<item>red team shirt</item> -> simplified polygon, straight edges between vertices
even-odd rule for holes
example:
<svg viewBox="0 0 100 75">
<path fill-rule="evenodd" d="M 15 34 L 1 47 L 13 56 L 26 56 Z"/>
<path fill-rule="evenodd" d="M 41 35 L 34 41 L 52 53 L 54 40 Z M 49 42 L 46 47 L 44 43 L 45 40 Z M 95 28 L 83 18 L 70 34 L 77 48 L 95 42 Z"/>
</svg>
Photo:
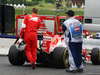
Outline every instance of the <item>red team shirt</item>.
<svg viewBox="0 0 100 75">
<path fill-rule="evenodd" d="M 26 37 L 30 39 L 35 39 L 33 38 L 37 37 L 37 29 L 39 29 L 41 22 L 41 20 L 35 15 L 37 14 L 32 14 L 30 15 L 26 15 L 22 24 L 22 28 L 20 34 L 21 38 L 23 36 L 24 30 L 25 32 L 25 39 Z"/>
</svg>

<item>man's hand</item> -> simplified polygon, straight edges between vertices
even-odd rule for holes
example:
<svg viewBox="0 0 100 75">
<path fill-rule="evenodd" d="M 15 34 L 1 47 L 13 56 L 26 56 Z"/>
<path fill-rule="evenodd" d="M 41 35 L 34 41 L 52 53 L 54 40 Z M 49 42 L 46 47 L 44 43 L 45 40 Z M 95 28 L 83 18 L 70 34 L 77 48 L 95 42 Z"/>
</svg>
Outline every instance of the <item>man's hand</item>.
<svg viewBox="0 0 100 75">
<path fill-rule="evenodd" d="M 20 40 L 21 38 L 23 42 L 24 41 L 24 37 L 23 39 L 20 35 Z"/>
</svg>

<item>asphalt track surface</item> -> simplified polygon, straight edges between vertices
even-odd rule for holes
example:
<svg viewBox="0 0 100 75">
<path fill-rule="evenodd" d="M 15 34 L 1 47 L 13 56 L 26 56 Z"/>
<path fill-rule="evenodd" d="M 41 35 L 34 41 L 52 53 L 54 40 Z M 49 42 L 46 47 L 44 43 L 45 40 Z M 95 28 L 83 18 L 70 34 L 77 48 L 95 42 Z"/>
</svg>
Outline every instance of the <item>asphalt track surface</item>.
<svg viewBox="0 0 100 75">
<path fill-rule="evenodd" d="M 7 56 L 0 56 L 0 75 L 100 75 L 100 65 L 92 65 L 92 64 L 88 62 L 89 63 L 84 63 L 84 72 L 82 73 L 68 73 L 64 71 L 67 69 L 62 69 L 54 68 L 52 65 L 48 64 L 38 64 L 36 65 L 36 69 L 34 70 L 31 69 L 31 67 L 30 63 L 26 63 L 22 66 L 14 66 L 9 63 L 8 58 Z"/>
</svg>

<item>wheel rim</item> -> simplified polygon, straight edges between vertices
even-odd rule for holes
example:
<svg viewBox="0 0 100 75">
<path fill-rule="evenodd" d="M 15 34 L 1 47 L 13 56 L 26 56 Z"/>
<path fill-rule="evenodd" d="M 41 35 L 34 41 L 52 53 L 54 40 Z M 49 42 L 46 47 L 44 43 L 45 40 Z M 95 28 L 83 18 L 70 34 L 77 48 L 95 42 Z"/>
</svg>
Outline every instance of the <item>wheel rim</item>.
<svg viewBox="0 0 100 75">
<path fill-rule="evenodd" d="M 68 57 L 68 53 L 67 49 L 64 51 L 63 60 L 65 67 L 68 67 L 69 65 Z"/>
<path fill-rule="evenodd" d="M 99 62 L 100 64 L 100 49 L 98 54 Z"/>
</svg>

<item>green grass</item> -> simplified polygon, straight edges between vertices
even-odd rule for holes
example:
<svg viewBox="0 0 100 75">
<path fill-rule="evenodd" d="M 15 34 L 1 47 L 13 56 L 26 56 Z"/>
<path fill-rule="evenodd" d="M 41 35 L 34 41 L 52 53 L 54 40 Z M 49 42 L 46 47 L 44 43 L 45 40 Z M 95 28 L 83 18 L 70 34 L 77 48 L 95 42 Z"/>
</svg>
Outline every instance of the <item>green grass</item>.
<svg viewBox="0 0 100 75">
<path fill-rule="evenodd" d="M 48 10 L 39 10 L 38 13 L 40 15 L 54 15 L 54 13 L 59 14 L 57 15 L 64 16 L 66 15 L 64 11 L 62 12 L 58 12 L 56 13 L 56 11 Z M 16 9 L 15 12 L 15 17 L 18 15 L 22 15 L 23 14 L 23 10 L 20 10 Z M 75 15 L 84 15 L 84 12 L 82 11 L 75 11 Z M 32 10 L 30 9 L 31 10 L 25 9 L 24 12 L 30 14 L 32 13 Z"/>
<path fill-rule="evenodd" d="M 41 7 L 40 4 L 39 4 L 35 6 L 29 6 L 25 8 L 24 9 L 25 11 L 24 12 L 30 14 L 32 13 L 32 8 L 35 7 L 39 9 L 39 10 L 38 14 L 43 15 L 55 15 L 53 14 L 57 12 L 56 11 L 52 11 L 52 10 L 56 10 L 56 5 L 51 3 L 47 3 L 43 2 Z M 60 7 L 60 9 L 74 10 L 75 11 L 75 15 L 84 15 L 84 9 L 82 8 L 68 8 Z M 15 11 L 15 17 L 18 15 L 22 15 L 23 14 L 23 8 L 16 8 Z M 66 12 L 59 12 L 56 14 L 63 16 L 67 15 L 64 13 Z"/>
<path fill-rule="evenodd" d="M 49 10 L 56 9 L 55 4 L 47 3 L 48 4 L 44 3 L 41 5 L 40 4 L 33 6 L 29 6 L 27 7 L 26 5 L 26 8 L 23 9 L 32 9 L 34 7 L 39 8 L 37 9 Z M 24 8 L 15 8 L 18 9 L 22 9 Z"/>
<path fill-rule="evenodd" d="M 43 15 L 55 15 L 53 14 L 57 12 L 56 11 L 52 11 L 52 10 L 56 10 L 56 4 L 48 3 L 47 3 L 43 0 L 41 1 L 40 1 L 38 5 L 32 6 L 26 6 L 24 9 L 25 11 L 24 12 L 30 14 L 33 12 L 31 11 L 33 7 L 35 7 L 39 9 L 39 10 L 38 14 Z M 62 6 L 59 8 L 61 9 L 74 10 L 75 11 L 75 15 L 84 15 L 84 9 L 82 8 L 71 8 L 63 7 L 63 4 L 67 4 L 62 2 Z M 22 15 L 23 14 L 23 8 L 16 8 L 15 11 L 15 17 L 18 15 Z M 61 12 L 57 13 L 58 15 L 65 16 L 66 15 L 65 12 Z M 29 1 L 33 1 L 31 0 L 26 0 Z"/>
<path fill-rule="evenodd" d="M 31 2 L 33 0 L 27 0 L 25 1 L 30 1 Z"/>
</svg>

